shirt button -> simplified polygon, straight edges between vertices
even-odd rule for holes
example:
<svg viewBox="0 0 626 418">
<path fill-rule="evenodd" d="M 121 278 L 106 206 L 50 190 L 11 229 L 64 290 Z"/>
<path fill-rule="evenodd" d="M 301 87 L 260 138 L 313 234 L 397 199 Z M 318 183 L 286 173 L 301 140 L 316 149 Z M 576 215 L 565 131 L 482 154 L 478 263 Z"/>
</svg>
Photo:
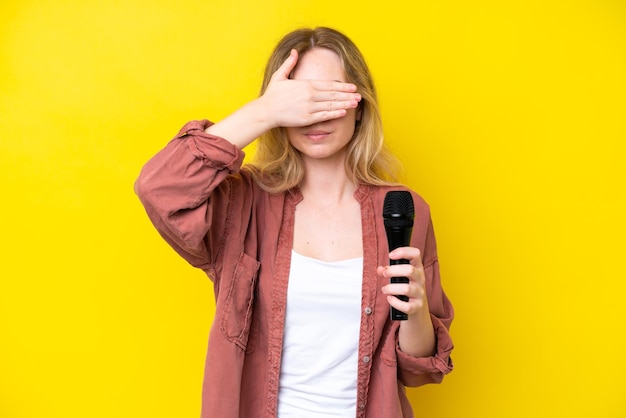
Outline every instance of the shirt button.
<svg viewBox="0 0 626 418">
<path fill-rule="evenodd" d="M 366 404 L 362 403 L 360 405 L 359 403 L 359 407 L 361 410 L 365 409 L 365 405 Z"/>
<path fill-rule="evenodd" d="M 370 356 L 364 356 L 362 360 L 363 360 L 364 363 L 369 363 L 371 359 Z"/>
<path fill-rule="evenodd" d="M 369 315 L 372 314 L 373 310 L 371 307 L 366 307 L 364 311 L 365 313 L 365 314 Z"/>
</svg>

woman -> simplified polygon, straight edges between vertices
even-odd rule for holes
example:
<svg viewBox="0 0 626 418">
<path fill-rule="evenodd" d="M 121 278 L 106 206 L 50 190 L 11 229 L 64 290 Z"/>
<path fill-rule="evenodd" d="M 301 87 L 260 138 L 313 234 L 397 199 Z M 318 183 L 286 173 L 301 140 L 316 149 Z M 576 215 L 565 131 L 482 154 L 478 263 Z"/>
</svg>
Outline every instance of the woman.
<svg viewBox="0 0 626 418">
<path fill-rule="evenodd" d="M 170 143 L 144 166 L 135 188 L 154 225 L 168 243 L 192 265 L 205 271 L 215 284 L 216 314 L 209 338 L 203 393 L 202 417 L 413 417 L 403 387 L 441 381 L 452 369 L 450 354 L 453 346 L 448 331 L 454 311 L 441 286 L 435 240 L 428 205 L 414 192 L 415 219 L 411 245 L 389 252 L 382 217 L 383 199 L 389 190 L 408 190 L 388 176 L 395 162 L 384 147 L 376 95 L 369 71 L 357 47 L 344 35 L 330 28 L 296 30 L 280 40 L 267 65 L 261 95 L 218 123 L 190 121 Z M 255 163 L 242 167 L 243 148 L 258 138 Z M 389 305 L 409 315 L 406 321 L 392 321 L 389 317 Z M 409 284 L 389 284 L 390 277 L 409 277 Z M 389 259 L 409 259 L 411 264 L 389 266 Z M 392 295 L 408 296 L 406 303 Z"/>
</svg>

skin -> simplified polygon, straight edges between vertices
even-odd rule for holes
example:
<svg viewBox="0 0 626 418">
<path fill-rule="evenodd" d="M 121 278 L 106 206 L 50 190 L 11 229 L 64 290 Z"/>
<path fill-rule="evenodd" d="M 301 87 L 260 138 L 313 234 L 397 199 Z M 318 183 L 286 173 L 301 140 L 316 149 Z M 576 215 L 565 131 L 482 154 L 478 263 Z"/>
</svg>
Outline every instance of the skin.
<svg viewBox="0 0 626 418">
<path fill-rule="evenodd" d="M 361 97 L 356 91 L 356 85 L 349 83 L 345 83 L 332 80 L 292 80 L 288 77 L 298 61 L 298 54 L 294 49 L 280 68 L 274 73 L 264 95 L 245 105 L 221 121 L 206 129 L 208 133 L 226 138 L 241 149 L 269 130 L 278 127 L 299 127 L 312 125 L 319 122 L 335 119 L 346 115 L 348 109 L 356 108 Z"/>
<path fill-rule="evenodd" d="M 305 176 L 300 188 L 304 199 L 297 205 L 293 249 L 302 255 L 326 261 L 333 261 L 359 257 L 363 255 L 360 205 L 354 198 L 355 185 L 349 178 L 345 170 L 346 148 L 353 135 L 356 120 L 360 117 L 356 109 L 361 98 L 355 85 L 347 82 L 339 56 L 331 50 L 313 47 L 300 58 L 295 50 L 274 74 L 264 94 L 236 111 L 223 120 L 207 128 L 208 133 L 225 138 L 242 149 L 266 131 L 276 127 L 286 128 L 290 143 L 301 153 L 305 169 Z M 435 351 L 435 338 L 426 296 L 424 272 L 419 249 L 404 246 L 389 253 L 389 259 L 407 259 L 411 263 L 377 267 L 377 274 L 388 282 L 390 277 L 409 277 L 409 284 L 389 284 L 381 287 L 390 305 L 408 314 L 408 320 L 400 322 L 399 338 L 400 350 L 416 357 L 432 356 Z M 392 295 L 404 295 L 410 297 L 405 303 Z"/>
<path fill-rule="evenodd" d="M 393 260 L 405 259 L 409 260 L 411 264 L 402 264 L 391 266 L 381 266 L 377 267 L 377 273 L 388 281 L 392 277 L 409 277 L 409 284 L 394 283 L 383 286 L 382 292 L 387 295 L 387 300 L 389 304 L 399 310 L 408 314 L 408 320 L 400 322 L 399 339 L 400 349 L 407 354 L 417 357 L 433 356 L 435 352 L 435 337 L 426 295 L 424 270 L 419 249 L 411 247 L 402 247 L 396 249 L 389 254 L 389 258 Z M 407 302 L 402 301 L 392 295 L 405 295 L 410 298 Z"/>
</svg>

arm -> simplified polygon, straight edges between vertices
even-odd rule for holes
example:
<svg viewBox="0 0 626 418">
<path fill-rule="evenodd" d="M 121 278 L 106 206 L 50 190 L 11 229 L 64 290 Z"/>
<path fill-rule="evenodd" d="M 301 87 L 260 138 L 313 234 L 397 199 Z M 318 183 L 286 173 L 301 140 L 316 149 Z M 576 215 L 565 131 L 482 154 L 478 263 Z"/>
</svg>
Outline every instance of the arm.
<svg viewBox="0 0 626 418">
<path fill-rule="evenodd" d="M 135 184 L 135 190 L 150 219 L 163 238 L 182 256 L 193 265 L 206 270 L 214 257 L 207 245 L 205 238 L 212 227 L 212 214 L 217 211 L 223 212 L 228 203 L 227 193 L 220 193 L 218 187 L 229 175 L 237 172 L 243 160 L 243 152 L 223 138 L 208 134 L 204 131 L 211 123 L 207 121 L 194 121 L 185 125 L 175 138 L 145 164 Z M 223 235 L 223 231 L 213 230 L 215 236 Z M 223 224 L 217 223 L 214 229 L 222 228 Z M 215 194 L 209 203 L 209 197 Z"/>
<path fill-rule="evenodd" d="M 388 281 L 388 277 L 409 277 L 409 284 L 389 284 L 384 286 L 382 290 L 387 296 L 389 304 L 408 314 L 408 320 L 400 322 L 397 338 L 398 342 L 396 351 L 398 362 L 399 377 L 406 386 L 417 386 L 427 383 L 440 382 L 444 375 L 452 371 L 453 365 L 450 356 L 453 346 L 449 331 L 454 314 L 453 306 L 442 289 L 432 223 L 428 221 L 423 254 L 419 249 L 411 247 L 398 248 L 390 253 L 390 259 L 409 259 L 411 264 L 378 267 L 378 273 Z M 409 297 L 407 303 L 397 299 L 392 295 L 405 295 Z M 426 261 L 422 263 L 422 256 Z"/>
<path fill-rule="evenodd" d="M 343 116 L 348 108 L 357 107 L 360 97 L 354 84 L 333 81 L 293 80 L 287 78 L 298 62 L 298 53 L 294 50 L 272 77 L 264 94 L 259 98 L 245 105 L 215 125 L 206 121 L 188 123 L 176 137 L 144 166 L 135 185 L 135 189 L 155 227 L 170 245 L 193 265 L 206 270 L 215 256 L 207 246 L 211 239 L 205 239 L 212 226 L 212 218 L 216 201 L 220 206 L 220 213 L 224 213 L 229 194 L 224 191 L 224 198 L 214 197 L 209 205 L 209 197 L 226 178 L 239 170 L 243 159 L 241 149 L 268 130 L 281 126 L 303 126 Z M 216 239 L 224 236 L 223 231 L 211 231 Z"/>
</svg>

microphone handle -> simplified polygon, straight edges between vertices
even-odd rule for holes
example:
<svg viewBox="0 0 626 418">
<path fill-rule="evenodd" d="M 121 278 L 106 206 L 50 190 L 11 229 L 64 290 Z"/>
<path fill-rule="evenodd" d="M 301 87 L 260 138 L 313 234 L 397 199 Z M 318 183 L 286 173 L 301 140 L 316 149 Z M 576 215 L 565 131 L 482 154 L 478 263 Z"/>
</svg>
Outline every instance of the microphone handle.
<svg viewBox="0 0 626 418">
<path fill-rule="evenodd" d="M 400 311 L 393 307 L 390 307 L 390 312 L 391 320 L 407 320 L 409 316 L 405 313 Z M 406 277 L 390 277 L 390 283 L 409 283 L 409 279 Z M 403 259 L 397 260 L 390 260 L 390 265 L 409 264 L 409 260 Z M 395 295 L 395 297 L 403 301 L 408 301 L 408 297 L 404 295 Z"/>
</svg>

